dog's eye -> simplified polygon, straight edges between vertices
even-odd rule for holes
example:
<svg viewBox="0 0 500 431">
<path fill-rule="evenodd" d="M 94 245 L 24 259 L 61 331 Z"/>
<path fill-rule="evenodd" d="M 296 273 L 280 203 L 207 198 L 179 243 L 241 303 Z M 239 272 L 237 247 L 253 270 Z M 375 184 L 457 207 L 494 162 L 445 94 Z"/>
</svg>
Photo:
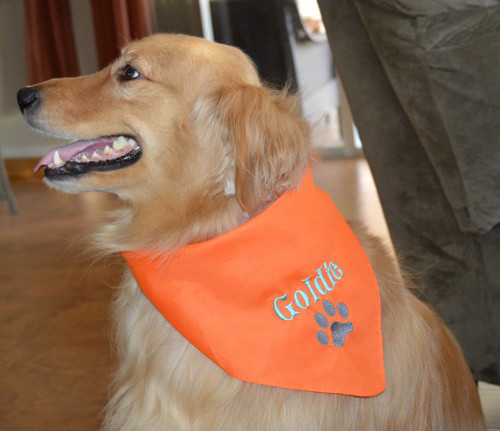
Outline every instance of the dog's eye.
<svg viewBox="0 0 500 431">
<path fill-rule="evenodd" d="M 136 79 L 140 77 L 141 75 L 139 71 L 127 63 L 120 71 L 118 75 L 119 79 L 124 81 Z"/>
</svg>

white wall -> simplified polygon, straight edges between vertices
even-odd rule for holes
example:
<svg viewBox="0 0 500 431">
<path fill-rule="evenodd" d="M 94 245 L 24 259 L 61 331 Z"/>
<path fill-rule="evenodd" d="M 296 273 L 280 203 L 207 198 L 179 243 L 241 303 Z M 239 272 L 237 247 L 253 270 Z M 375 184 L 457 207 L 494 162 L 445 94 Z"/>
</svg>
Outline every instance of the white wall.
<svg viewBox="0 0 500 431">
<path fill-rule="evenodd" d="M 72 17 L 72 21 L 80 69 L 80 73 L 84 75 L 93 73 L 98 70 L 98 65 L 94 32 L 90 2 L 90 0 L 70 0 Z"/>
<path fill-rule="evenodd" d="M 0 0 L 0 149 L 4 158 L 39 157 L 55 145 L 61 144 L 57 140 L 32 132 L 24 122 L 18 108 L 16 97 L 17 90 L 26 84 L 26 65 L 24 43 L 24 15 L 23 2 L 19 0 Z M 80 67 L 80 73 L 85 74 L 92 73 L 97 70 L 97 59 L 91 14 L 90 1 L 84 0 L 71 0 L 71 11 L 77 51 Z"/>
<path fill-rule="evenodd" d="M 18 110 L 16 100 L 16 91 L 25 84 L 26 77 L 25 66 L 24 39 L 24 22 L 23 2 L 18 0 L 0 0 L 0 115 L 10 114 L 14 113 Z"/>
</svg>

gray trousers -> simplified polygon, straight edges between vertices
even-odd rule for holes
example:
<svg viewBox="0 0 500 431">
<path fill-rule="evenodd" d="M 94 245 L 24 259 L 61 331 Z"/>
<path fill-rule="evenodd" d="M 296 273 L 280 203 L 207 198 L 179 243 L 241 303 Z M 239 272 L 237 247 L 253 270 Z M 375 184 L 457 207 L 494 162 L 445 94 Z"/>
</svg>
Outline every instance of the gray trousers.
<svg viewBox="0 0 500 431">
<path fill-rule="evenodd" d="M 459 341 L 476 379 L 500 384 L 500 1 L 493 0 L 319 0 L 337 70 L 342 79 L 363 145 L 364 152 L 371 169 L 400 264 L 414 282 L 423 287 L 416 293 L 433 305 Z"/>
</svg>

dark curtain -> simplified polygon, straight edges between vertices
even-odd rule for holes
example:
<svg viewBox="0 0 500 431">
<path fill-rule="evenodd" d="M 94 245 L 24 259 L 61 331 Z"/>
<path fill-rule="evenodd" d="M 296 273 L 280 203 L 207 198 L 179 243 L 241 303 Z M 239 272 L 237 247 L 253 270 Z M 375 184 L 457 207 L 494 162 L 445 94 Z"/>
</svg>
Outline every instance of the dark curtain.
<svg viewBox="0 0 500 431">
<path fill-rule="evenodd" d="M 288 0 L 225 0 L 227 1 L 211 1 L 212 21 L 215 41 L 235 46 L 243 50 L 254 62 L 262 79 L 273 86 L 279 88 L 290 86 L 292 90 L 297 90 L 297 79 L 290 44 L 286 16 L 292 9 Z"/>
<path fill-rule="evenodd" d="M 55 77 L 72 76 L 78 75 L 79 71 L 72 26 L 70 7 L 68 0 L 24 0 L 25 20 L 25 42 L 27 69 L 27 83 L 32 84 Z"/>
<path fill-rule="evenodd" d="M 93 18 L 96 40 L 98 59 L 100 68 L 105 67 L 120 55 L 120 50 L 132 40 L 141 38 L 154 33 L 155 29 L 152 2 L 151 0 L 91 0 Z"/>
<path fill-rule="evenodd" d="M 27 70 L 27 84 L 34 84 L 52 78 L 70 76 L 76 76 L 80 74 L 73 30 L 69 0 L 24 0 L 25 20 L 25 43 Z M 152 0 L 90 0 L 91 3 L 99 67 L 105 67 L 120 55 L 120 49 L 134 39 L 138 39 L 154 33 L 155 29 Z"/>
</svg>

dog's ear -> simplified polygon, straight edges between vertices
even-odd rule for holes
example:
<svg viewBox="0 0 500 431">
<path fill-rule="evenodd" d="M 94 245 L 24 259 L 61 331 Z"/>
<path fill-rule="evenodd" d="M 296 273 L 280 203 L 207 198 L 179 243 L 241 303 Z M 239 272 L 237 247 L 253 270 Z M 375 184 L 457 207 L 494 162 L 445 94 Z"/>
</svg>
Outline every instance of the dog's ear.
<svg viewBox="0 0 500 431">
<path fill-rule="evenodd" d="M 232 149 L 235 171 L 235 193 L 241 207 L 248 212 L 253 212 L 261 205 L 276 199 L 281 193 L 296 186 L 309 162 L 310 152 L 309 146 L 310 130 L 308 125 L 297 113 L 296 100 L 283 92 L 274 92 L 261 87 L 248 85 L 232 85 L 221 89 L 214 95 L 216 106 L 216 116 Z"/>
</svg>

